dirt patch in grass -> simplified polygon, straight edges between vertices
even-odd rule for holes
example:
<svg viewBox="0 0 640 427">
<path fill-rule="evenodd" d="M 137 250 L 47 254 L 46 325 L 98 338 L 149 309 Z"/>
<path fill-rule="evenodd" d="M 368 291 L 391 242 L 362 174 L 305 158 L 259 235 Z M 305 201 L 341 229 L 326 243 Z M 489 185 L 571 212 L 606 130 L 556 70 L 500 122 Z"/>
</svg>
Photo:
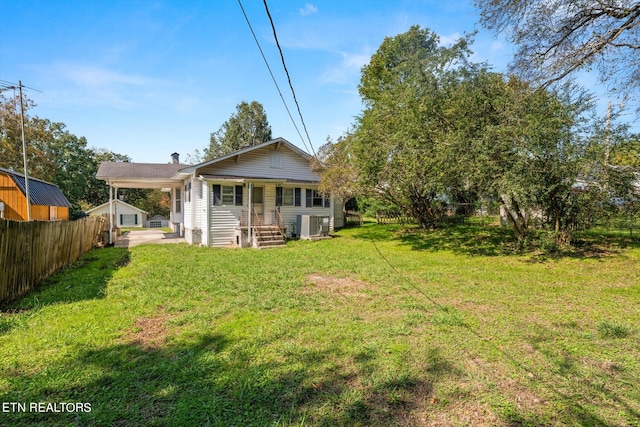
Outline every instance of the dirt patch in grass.
<svg viewBox="0 0 640 427">
<path fill-rule="evenodd" d="M 497 414 L 485 403 L 474 401 L 458 401 L 449 404 L 440 410 L 436 409 L 434 410 L 429 409 L 422 416 L 418 425 L 427 426 L 457 426 L 462 425 L 485 426 L 509 426 L 508 422 L 501 420 Z M 437 407 L 441 404 L 436 398 L 431 404 Z"/>
<path fill-rule="evenodd" d="M 316 274 L 311 274 L 306 277 L 306 281 L 309 286 L 305 288 L 305 292 L 315 291 L 352 299 L 366 299 L 371 297 L 365 290 L 372 288 L 372 285 L 359 280 L 347 277 L 337 277 L 328 275 Z"/>
<path fill-rule="evenodd" d="M 150 350 L 160 348 L 168 335 L 168 322 L 172 317 L 170 314 L 160 311 L 156 316 L 148 317 L 138 318 L 124 336 L 123 340 L 128 343 L 132 343 L 137 345 L 144 349 Z"/>
</svg>

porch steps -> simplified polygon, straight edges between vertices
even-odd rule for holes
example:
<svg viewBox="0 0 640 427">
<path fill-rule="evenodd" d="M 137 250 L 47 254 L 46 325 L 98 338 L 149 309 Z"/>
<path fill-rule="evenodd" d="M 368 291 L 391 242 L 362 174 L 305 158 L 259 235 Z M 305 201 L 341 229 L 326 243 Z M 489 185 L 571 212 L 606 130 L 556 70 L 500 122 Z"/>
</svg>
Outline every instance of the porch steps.
<svg viewBox="0 0 640 427">
<path fill-rule="evenodd" d="M 274 225 L 275 226 L 260 226 L 259 236 L 257 240 L 258 248 L 263 249 L 279 247 L 285 247 L 286 245 L 285 239 L 279 229 L 279 227 Z"/>
</svg>

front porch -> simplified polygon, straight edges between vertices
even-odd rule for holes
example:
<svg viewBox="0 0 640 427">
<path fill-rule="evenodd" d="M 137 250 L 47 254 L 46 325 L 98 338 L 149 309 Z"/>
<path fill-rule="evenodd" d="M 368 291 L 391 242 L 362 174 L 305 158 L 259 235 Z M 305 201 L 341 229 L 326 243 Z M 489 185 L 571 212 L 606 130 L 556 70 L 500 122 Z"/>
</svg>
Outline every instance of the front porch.
<svg viewBox="0 0 640 427">
<path fill-rule="evenodd" d="M 283 219 L 278 210 L 273 210 L 268 213 L 271 215 L 259 215 L 254 209 L 250 216 L 248 210 L 242 210 L 240 216 L 239 224 L 236 228 L 236 245 L 242 247 L 256 247 L 261 249 L 268 248 L 281 247 L 286 245 L 286 227 Z"/>
</svg>

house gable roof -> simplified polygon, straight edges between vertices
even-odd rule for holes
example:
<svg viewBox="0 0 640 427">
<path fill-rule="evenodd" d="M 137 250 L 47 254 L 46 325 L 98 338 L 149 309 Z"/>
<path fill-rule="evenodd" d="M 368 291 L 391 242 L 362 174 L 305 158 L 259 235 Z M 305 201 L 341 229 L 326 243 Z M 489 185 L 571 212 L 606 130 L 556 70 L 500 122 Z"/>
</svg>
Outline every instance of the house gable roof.
<svg viewBox="0 0 640 427">
<path fill-rule="evenodd" d="M 70 208 L 71 204 L 60 190 L 57 185 L 41 180 L 35 178 L 29 177 L 29 200 L 32 205 L 65 207 Z M 23 194 L 26 195 L 26 180 L 23 174 L 4 168 L 0 168 L 0 172 L 9 175 Z"/>
<path fill-rule="evenodd" d="M 114 199 L 113 202 L 119 204 L 125 205 L 129 207 L 142 213 L 147 213 L 147 212 L 137 207 L 120 200 Z M 102 208 L 109 205 L 109 202 L 106 202 L 102 204 L 86 211 L 87 215 Z"/>
<path fill-rule="evenodd" d="M 285 146 L 293 152 L 304 158 L 305 160 L 309 161 L 312 157 L 307 153 L 286 140 L 286 139 L 280 137 L 275 139 L 253 146 L 243 148 L 230 153 L 208 161 L 182 169 L 175 175 L 188 174 L 192 173 L 197 170 L 223 161 L 238 156 L 240 156 L 249 152 L 267 147 L 271 145 L 275 145 L 279 146 L 281 145 Z"/>
</svg>

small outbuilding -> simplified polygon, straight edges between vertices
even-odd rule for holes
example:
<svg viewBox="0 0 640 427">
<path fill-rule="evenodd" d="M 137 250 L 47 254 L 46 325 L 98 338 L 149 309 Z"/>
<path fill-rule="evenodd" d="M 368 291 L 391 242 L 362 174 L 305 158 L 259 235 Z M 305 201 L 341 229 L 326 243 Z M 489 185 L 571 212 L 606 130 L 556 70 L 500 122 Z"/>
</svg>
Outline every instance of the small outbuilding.
<svg viewBox="0 0 640 427">
<path fill-rule="evenodd" d="M 155 215 L 153 216 L 147 220 L 146 227 L 149 228 L 164 228 L 169 227 L 169 222 L 170 222 L 169 218 L 167 218 L 161 215 Z"/>
<path fill-rule="evenodd" d="M 113 224 L 120 228 L 125 227 L 145 227 L 147 220 L 147 212 L 140 209 L 123 201 L 115 199 L 113 202 L 113 211 L 114 219 Z M 86 211 L 87 214 L 91 216 L 97 216 L 105 214 L 110 215 L 109 201 L 103 204 Z"/>
<path fill-rule="evenodd" d="M 41 220 L 45 221 L 58 220 L 68 220 L 71 204 L 56 185 L 45 181 L 29 177 L 28 180 L 31 220 Z M 22 221 L 26 221 L 29 219 L 27 199 L 27 180 L 24 175 L 9 169 L 0 168 L 0 218 Z"/>
</svg>

